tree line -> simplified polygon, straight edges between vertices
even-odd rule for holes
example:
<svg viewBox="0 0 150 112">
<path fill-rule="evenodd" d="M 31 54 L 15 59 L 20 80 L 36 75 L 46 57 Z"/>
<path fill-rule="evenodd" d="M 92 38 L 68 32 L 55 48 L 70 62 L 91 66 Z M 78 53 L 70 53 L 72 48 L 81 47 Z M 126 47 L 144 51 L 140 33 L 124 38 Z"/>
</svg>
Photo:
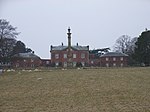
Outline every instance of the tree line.
<svg viewBox="0 0 150 112">
<path fill-rule="evenodd" d="M 31 49 L 26 47 L 26 46 L 22 41 L 18 40 L 17 41 L 17 37 L 20 33 L 16 31 L 17 27 L 13 27 L 8 21 L 4 19 L 0 19 L 0 64 L 6 63 L 10 63 L 11 61 L 12 56 L 18 53 L 22 53 L 31 52 L 33 51 Z"/>
</svg>

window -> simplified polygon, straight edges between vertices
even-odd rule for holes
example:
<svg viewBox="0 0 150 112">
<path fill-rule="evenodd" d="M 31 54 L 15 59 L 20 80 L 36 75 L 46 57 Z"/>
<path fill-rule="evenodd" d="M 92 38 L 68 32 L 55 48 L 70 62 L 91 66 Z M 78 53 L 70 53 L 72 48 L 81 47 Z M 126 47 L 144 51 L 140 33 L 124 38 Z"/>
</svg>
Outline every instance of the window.
<svg viewBox="0 0 150 112">
<path fill-rule="evenodd" d="M 51 63 L 48 61 L 46 61 L 46 64 L 49 65 Z"/>
<path fill-rule="evenodd" d="M 123 57 L 121 57 L 120 60 L 123 61 Z"/>
<path fill-rule="evenodd" d="M 55 54 L 55 59 L 58 59 L 59 58 L 59 54 Z"/>
<path fill-rule="evenodd" d="M 76 54 L 73 54 L 73 58 L 76 58 Z"/>
<path fill-rule="evenodd" d="M 116 67 L 116 63 L 113 63 L 113 66 Z"/>
<path fill-rule="evenodd" d="M 116 61 L 116 59 L 117 58 L 113 57 L 113 61 Z"/>
<path fill-rule="evenodd" d="M 64 54 L 64 58 L 66 59 L 67 58 L 67 54 Z"/>
<path fill-rule="evenodd" d="M 76 67 L 76 62 L 73 62 L 73 67 Z"/>
<path fill-rule="evenodd" d="M 67 67 L 67 62 L 64 62 L 64 67 Z"/>
<path fill-rule="evenodd" d="M 121 63 L 121 67 L 123 67 L 123 63 Z"/>
<path fill-rule="evenodd" d="M 106 67 L 109 67 L 109 63 L 106 63 Z"/>
<path fill-rule="evenodd" d="M 32 58 L 31 60 L 32 64 L 34 61 Z"/>
<path fill-rule="evenodd" d="M 83 52 L 81 55 L 81 58 L 85 58 L 85 54 Z"/>
<path fill-rule="evenodd" d="M 59 62 L 57 62 L 56 61 L 55 66 L 59 66 Z"/>
<path fill-rule="evenodd" d="M 85 66 L 85 62 L 81 62 L 82 66 L 84 67 Z"/>
<path fill-rule="evenodd" d="M 109 58 L 106 58 L 106 61 L 109 61 Z"/>
</svg>

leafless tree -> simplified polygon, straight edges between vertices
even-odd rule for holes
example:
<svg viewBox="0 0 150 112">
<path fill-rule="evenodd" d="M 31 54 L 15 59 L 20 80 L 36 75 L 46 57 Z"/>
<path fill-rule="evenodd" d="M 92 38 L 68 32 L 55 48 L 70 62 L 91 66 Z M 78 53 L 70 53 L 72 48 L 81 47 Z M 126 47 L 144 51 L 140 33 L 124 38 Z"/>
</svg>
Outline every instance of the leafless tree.
<svg viewBox="0 0 150 112">
<path fill-rule="evenodd" d="M 0 19 L 0 59 L 1 59 L 0 61 L 8 61 L 8 57 L 9 59 L 13 50 L 14 44 L 15 46 L 16 39 L 15 39 L 19 33 L 17 32 L 16 31 L 16 27 L 14 27 L 11 25 L 10 25 L 8 21 L 4 19 Z"/>
<path fill-rule="evenodd" d="M 118 52 L 127 53 L 128 53 L 129 50 L 130 52 L 130 48 L 132 43 L 131 39 L 132 40 L 130 36 L 126 35 L 123 35 L 117 39 L 115 44 L 114 47 L 114 51 Z"/>
</svg>

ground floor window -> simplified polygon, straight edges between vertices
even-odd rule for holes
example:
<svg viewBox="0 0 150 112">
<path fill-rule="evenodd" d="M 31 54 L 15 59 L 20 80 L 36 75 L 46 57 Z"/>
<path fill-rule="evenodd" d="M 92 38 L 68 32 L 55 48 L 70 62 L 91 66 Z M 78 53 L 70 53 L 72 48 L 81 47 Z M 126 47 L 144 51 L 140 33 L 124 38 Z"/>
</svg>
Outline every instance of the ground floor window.
<svg viewBox="0 0 150 112">
<path fill-rule="evenodd" d="M 55 66 L 59 66 L 59 62 L 57 62 L 56 61 Z"/>
<path fill-rule="evenodd" d="M 109 63 L 106 63 L 106 67 L 109 67 Z"/>
<path fill-rule="evenodd" d="M 85 62 L 81 62 L 82 66 L 84 67 L 85 66 Z"/>
<path fill-rule="evenodd" d="M 64 67 L 67 67 L 67 62 L 64 62 Z"/>
<path fill-rule="evenodd" d="M 78 63 L 74 62 L 73 63 L 73 67 L 76 67 L 76 64 Z"/>
<path fill-rule="evenodd" d="M 124 66 L 122 62 L 121 65 L 122 68 Z"/>
<path fill-rule="evenodd" d="M 116 67 L 116 63 L 113 63 L 113 67 Z"/>
</svg>

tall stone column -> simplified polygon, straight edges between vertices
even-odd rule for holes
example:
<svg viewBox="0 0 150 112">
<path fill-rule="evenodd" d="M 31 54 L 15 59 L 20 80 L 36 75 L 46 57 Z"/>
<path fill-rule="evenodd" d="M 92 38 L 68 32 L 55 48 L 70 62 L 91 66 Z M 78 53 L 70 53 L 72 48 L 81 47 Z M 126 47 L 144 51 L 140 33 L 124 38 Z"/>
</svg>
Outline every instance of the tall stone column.
<svg viewBox="0 0 150 112">
<path fill-rule="evenodd" d="M 67 67 L 72 67 L 72 58 L 71 45 L 71 31 L 70 33 L 71 30 L 69 26 L 68 30 L 68 34 L 67 32 L 68 38 L 68 50 L 67 59 L 68 57 Z"/>
</svg>

